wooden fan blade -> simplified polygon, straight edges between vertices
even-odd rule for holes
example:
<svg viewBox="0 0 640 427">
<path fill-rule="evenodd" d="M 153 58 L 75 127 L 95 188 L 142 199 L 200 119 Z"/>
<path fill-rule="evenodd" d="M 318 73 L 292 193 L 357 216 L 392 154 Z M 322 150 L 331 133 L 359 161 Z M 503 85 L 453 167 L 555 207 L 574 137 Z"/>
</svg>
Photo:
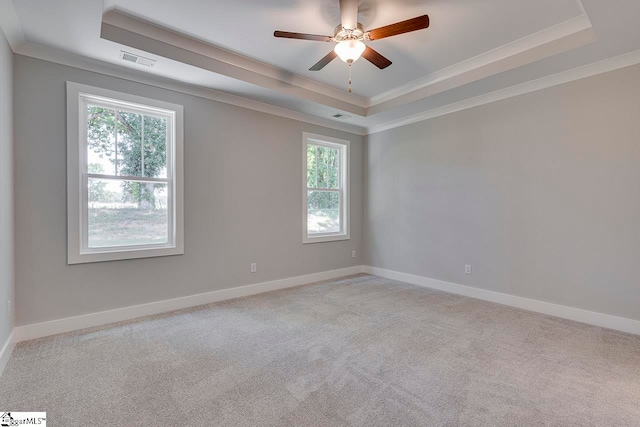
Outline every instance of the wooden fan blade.
<svg viewBox="0 0 640 427">
<path fill-rule="evenodd" d="M 325 67 L 328 64 L 334 59 L 338 56 L 337 55 L 333 49 L 329 53 L 313 66 L 310 69 L 310 71 L 318 71 Z"/>
<path fill-rule="evenodd" d="M 279 31 L 274 31 L 274 37 L 295 39 L 316 41 L 327 42 L 332 41 L 332 37 L 328 36 L 307 34 L 300 33 Z"/>
<path fill-rule="evenodd" d="M 384 69 L 391 65 L 392 63 L 390 60 L 383 56 L 373 49 L 371 47 L 367 46 L 362 55 L 363 59 L 364 58 L 379 68 Z"/>
<path fill-rule="evenodd" d="M 372 30 L 366 33 L 365 37 L 369 40 L 376 40 L 405 33 L 428 28 L 430 23 L 428 15 L 424 15 L 418 17 Z"/>
<path fill-rule="evenodd" d="M 348 29 L 357 29 L 358 9 L 358 0 L 340 0 L 340 4 L 341 24 L 343 28 Z"/>
</svg>

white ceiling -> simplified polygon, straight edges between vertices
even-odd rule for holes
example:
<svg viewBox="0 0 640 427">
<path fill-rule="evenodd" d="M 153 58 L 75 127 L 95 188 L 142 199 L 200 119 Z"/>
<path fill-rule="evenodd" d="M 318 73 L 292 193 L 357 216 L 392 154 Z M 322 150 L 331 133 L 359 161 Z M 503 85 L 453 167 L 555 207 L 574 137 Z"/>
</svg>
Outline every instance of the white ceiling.
<svg viewBox="0 0 640 427">
<path fill-rule="evenodd" d="M 368 98 L 490 50 L 581 15 L 582 11 L 576 0 L 539 0 L 535 1 L 503 0 L 436 0 L 426 1 L 404 0 L 384 1 L 367 0 L 360 2 L 365 13 L 360 13 L 359 21 L 370 29 L 426 14 L 432 15 L 432 23 L 429 29 L 373 42 L 370 45 L 395 63 L 389 69 L 381 70 L 364 60 L 354 63 L 354 92 Z M 283 69 L 343 90 L 347 80 L 347 67 L 341 61 L 334 61 L 319 73 L 307 70 L 331 50 L 335 44 L 273 38 L 274 29 L 332 36 L 334 28 L 339 24 L 338 0 L 287 0 L 257 1 L 243 0 L 231 2 L 187 0 L 176 1 L 166 0 L 116 0 L 112 3 L 122 10 L 160 25 Z"/>
<path fill-rule="evenodd" d="M 361 0 L 359 19 L 367 30 L 424 14 L 431 16 L 431 26 L 427 29 L 370 43 L 372 47 L 394 62 L 388 69 L 379 70 L 362 58 L 353 65 L 354 95 L 346 95 L 347 66 L 337 59 L 317 73 L 307 69 L 334 47 L 332 43 L 273 38 L 273 30 L 279 30 L 331 35 L 339 20 L 338 0 L 180 0 L 91 0 L 75 1 L 53 0 L 1 0 L 2 11 L 12 10 L 19 22 L 8 25 L 6 16 L 0 23 L 6 31 L 20 29 L 25 42 L 11 44 L 15 51 L 27 55 L 50 58 L 71 54 L 220 91 L 325 120 L 340 110 L 352 116 L 347 123 L 362 128 L 374 129 L 475 97 L 542 78 L 640 49 L 640 1 L 636 0 L 426 0 Z M 114 8 L 122 12 L 216 47 L 209 65 L 177 54 L 173 46 L 156 49 L 118 36 L 128 47 L 100 37 L 103 11 Z M 159 60 L 152 69 L 126 63 L 118 58 L 121 48 Z M 242 64 L 242 68 L 226 67 L 227 64 Z"/>
</svg>

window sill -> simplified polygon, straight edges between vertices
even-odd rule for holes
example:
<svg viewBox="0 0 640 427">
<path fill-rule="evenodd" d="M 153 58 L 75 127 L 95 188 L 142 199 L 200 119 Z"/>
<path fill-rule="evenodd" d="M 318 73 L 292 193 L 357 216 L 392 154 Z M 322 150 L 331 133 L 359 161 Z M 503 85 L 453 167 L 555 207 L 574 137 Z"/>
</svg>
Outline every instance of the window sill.
<svg viewBox="0 0 640 427">
<path fill-rule="evenodd" d="M 326 242 L 349 240 L 350 240 L 350 235 L 346 234 L 342 234 L 338 235 L 321 235 L 317 237 L 310 237 L 308 236 L 303 238 L 303 244 L 308 244 Z"/>
<path fill-rule="evenodd" d="M 146 258 L 181 255 L 185 254 L 183 248 L 175 247 L 158 247 L 160 248 L 146 249 L 140 249 L 120 250 L 108 251 L 90 252 L 78 254 L 68 254 L 68 265 L 87 263 L 105 262 L 110 261 L 124 260 Z"/>
</svg>

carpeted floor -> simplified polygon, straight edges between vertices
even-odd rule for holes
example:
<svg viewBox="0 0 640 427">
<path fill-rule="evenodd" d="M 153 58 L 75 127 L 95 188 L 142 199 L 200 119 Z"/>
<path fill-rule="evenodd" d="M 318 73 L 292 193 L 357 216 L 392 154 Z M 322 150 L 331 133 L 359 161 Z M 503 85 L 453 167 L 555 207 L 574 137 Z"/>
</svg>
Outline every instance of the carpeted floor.
<svg viewBox="0 0 640 427">
<path fill-rule="evenodd" d="M 16 411 L 46 411 L 50 425 L 203 426 L 416 426 L 523 426 L 527 425 L 588 426 L 640 425 L 640 337 L 421 288 L 368 275 L 360 275 L 123 323 L 18 344 L 0 381 L 0 409 Z"/>
</svg>

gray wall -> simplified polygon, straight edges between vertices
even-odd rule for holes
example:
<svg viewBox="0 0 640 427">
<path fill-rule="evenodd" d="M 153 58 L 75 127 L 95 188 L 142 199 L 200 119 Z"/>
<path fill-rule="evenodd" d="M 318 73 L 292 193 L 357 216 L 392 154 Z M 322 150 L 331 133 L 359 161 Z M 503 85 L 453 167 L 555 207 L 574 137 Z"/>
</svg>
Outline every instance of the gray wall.
<svg viewBox="0 0 640 427">
<path fill-rule="evenodd" d="M 634 270 L 640 255 L 640 66 L 633 67 L 369 136 L 364 148 L 361 137 L 22 56 L 15 56 L 15 197 L 17 326 L 365 263 L 369 265 L 640 320 L 640 285 Z M 67 80 L 179 103 L 185 106 L 185 256 L 67 266 L 66 261 L 66 173 L 65 84 Z M 301 135 L 304 130 L 352 140 L 352 237 L 351 241 L 301 245 Z M 9 49 L 2 42 L 2 114 L 0 167 L 2 196 L 11 194 L 11 100 L 5 93 L 11 67 Z M 6 300 L 12 293 L 11 205 L 2 204 L 1 298 Z M 0 318 L 0 340 L 12 327 Z M 258 274 L 249 273 L 248 263 L 258 262 Z M 473 276 L 464 275 L 464 264 L 473 264 Z M 356 260 L 349 257 L 352 249 L 359 251 Z"/>
<path fill-rule="evenodd" d="M 14 260 L 13 203 L 13 54 L 2 31 L 0 29 L 0 348 L 4 345 L 14 326 L 13 309 L 10 318 L 6 314 L 8 300 L 14 301 Z"/>
<path fill-rule="evenodd" d="M 369 136 L 365 151 L 365 263 L 378 267 L 634 319 L 640 319 L 640 276 L 637 270 L 640 258 L 640 65 Z M 473 276 L 464 275 L 464 264 L 473 264 Z"/>
<path fill-rule="evenodd" d="M 15 165 L 16 258 L 17 326 L 277 279 L 342 268 L 361 264 L 362 180 L 363 137 L 353 135 L 86 71 L 15 55 Z M 185 112 L 185 254 L 181 256 L 87 264 L 70 266 L 66 264 L 66 115 L 65 84 L 67 80 L 182 104 Z M 352 229 L 350 241 L 302 245 L 302 131 L 307 131 L 351 140 Z M 249 273 L 250 262 L 258 262 L 258 273 Z M 358 258 L 351 258 L 351 250 L 357 250 Z"/>
</svg>

